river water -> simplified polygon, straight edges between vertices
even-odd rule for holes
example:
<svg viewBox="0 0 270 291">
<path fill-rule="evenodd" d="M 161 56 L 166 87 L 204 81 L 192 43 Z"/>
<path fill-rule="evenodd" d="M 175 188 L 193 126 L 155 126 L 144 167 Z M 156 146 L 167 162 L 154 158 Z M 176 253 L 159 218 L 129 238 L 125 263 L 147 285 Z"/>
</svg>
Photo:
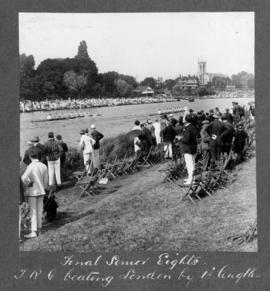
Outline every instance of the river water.
<svg viewBox="0 0 270 291">
<path fill-rule="evenodd" d="M 158 119 L 158 115 L 152 116 L 148 116 L 157 113 L 158 109 L 163 109 L 179 107 L 183 108 L 184 107 L 192 108 L 195 112 L 201 110 L 208 111 L 217 107 L 223 112 L 227 107 L 231 107 L 233 101 L 239 102 L 240 106 L 246 104 L 250 101 L 254 101 L 254 98 L 227 98 L 225 99 L 200 99 L 192 103 L 183 100 L 176 102 L 157 103 L 151 104 L 127 105 L 115 107 L 103 107 L 90 109 L 91 115 L 100 114 L 100 116 L 80 118 L 76 119 L 54 121 L 38 122 L 32 122 L 33 120 L 46 119 L 48 112 L 20 113 L 20 151 L 22 155 L 28 146 L 26 142 L 30 140 L 31 136 L 39 136 L 43 144 L 47 139 L 48 132 L 52 131 L 56 134 L 61 134 L 68 146 L 73 147 L 78 147 L 78 143 L 80 138 L 80 129 L 90 128 L 91 124 L 95 124 L 98 131 L 102 132 L 106 138 L 130 131 L 134 125 L 134 120 L 146 121 L 149 117 L 153 121 Z M 177 120 L 181 113 L 174 115 Z M 57 111 L 56 114 L 60 115 L 62 111 Z M 89 113 L 89 108 L 85 110 Z"/>
</svg>

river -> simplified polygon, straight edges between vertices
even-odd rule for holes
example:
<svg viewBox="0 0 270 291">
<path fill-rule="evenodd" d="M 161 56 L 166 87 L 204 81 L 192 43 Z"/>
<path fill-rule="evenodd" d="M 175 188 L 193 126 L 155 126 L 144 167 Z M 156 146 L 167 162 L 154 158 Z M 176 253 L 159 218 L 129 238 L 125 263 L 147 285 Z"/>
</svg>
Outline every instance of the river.
<svg viewBox="0 0 270 291">
<path fill-rule="evenodd" d="M 227 107 L 231 107 L 233 101 L 239 102 L 240 106 L 246 104 L 250 101 L 254 101 L 254 98 L 225 98 L 223 99 L 200 99 L 192 103 L 183 100 L 176 102 L 155 103 L 151 104 L 128 105 L 113 107 L 103 107 L 90 109 L 92 114 L 100 114 L 100 116 L 66 120 L 39 122 L 30 122 L 34 120 L 46 119 L 48 112 L 20 113 L 20 153 L 22 155 L 28 146 L 26 142 L 30 140 L 31 136 L 39 136 L 43 144 L 47 139 L 48 132 L 52 131 L 56 134 L 61 134 L 68 146 L 73 147 L 78 147 L 78 143 L 80 138 L 80 129 L 90 128 L 91 124 L 95 124 L 98 131 L 102 132 L 105 137 L 110 137 L 127 132 L 132 129 L 135 120 L 145 121 L 149 118 L 153 120 L 158 119 L 159 115 L 149 116 L 151 114 L 155 114 L 159 109 L 163 109 L 179 107 L 186 107 L 191 108 L 196 112 L 200 110 L 208 111 L 217 107 L 223 112 Z M 178 119 L 181 113 L 173 115 Z M 62 111 L 57 111 L 58 116 Z"/>
</svg>

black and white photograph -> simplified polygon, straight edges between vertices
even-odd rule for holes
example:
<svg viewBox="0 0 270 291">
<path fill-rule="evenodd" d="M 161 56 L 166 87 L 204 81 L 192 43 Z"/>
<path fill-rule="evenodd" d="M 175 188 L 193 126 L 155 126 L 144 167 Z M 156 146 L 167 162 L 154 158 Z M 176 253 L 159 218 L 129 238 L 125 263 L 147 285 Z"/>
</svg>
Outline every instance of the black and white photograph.
<svg viewBox="0 0 270 291">
<path fill-rule="evenodd" d="M 19 12 L 18 17 L 20 81 L 20 189 L 18 241 L 20 251 L 51 252 L 177 251 L 186 252 L 257 252 L 257 218 L 255 108 L 255 33 L 254 12 L 205 12 L 97 13 L 55 13 Z"/>
</svg>

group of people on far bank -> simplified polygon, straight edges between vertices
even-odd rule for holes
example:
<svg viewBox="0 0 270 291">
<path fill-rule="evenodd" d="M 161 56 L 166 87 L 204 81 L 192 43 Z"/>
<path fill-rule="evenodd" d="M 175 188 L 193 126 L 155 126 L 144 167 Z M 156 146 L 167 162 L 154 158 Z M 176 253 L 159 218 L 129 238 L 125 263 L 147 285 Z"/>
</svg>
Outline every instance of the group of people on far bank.
<svg viewBox="0 0 270 291">
<path fill-rule="evenodd" d="M 22 204 L 26 199 L 30 207 L 31 217 L 31 232 L 25 235 L 25 238 L 32 238 L 38 236 L 41 232 L 43 212 L 44 212 L 44 199 L 49 189 L 54 190 L 61 188 L 62 181 L 61 176 L 61 172 L 66 160 L 66 154 L 68 151 L 68 146 L 62 139 L 61 135 L 56 135 L 56 140 L 53 132 L 48 132 L 48 141 L 43 144 L 41 144 L 38 136 L 32 137 L 29 143 L 29 148 L 24 152 L 23 163 L 27 166 L 20 178 L 20 204 Z M 80 131 L 81 137 L 79 145 L 83 152 L 84 162 L 89 174 L 94 168 L 99 168 L 99 141 L 104 137 L 101 133 L 97 131 L 95 125 L 91 125 L 91 132 L 87 129 Z M 20 227 L 19 229 L 19 238 L 20 236 Z M 93 168 L 89 168 L 91 164 Z"/>
</svg>

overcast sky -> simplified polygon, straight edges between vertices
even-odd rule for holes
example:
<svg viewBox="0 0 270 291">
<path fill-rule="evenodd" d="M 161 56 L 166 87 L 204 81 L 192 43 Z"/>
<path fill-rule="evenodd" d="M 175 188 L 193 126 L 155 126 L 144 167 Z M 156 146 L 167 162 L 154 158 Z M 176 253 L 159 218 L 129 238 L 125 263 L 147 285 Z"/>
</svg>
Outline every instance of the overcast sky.
<svg viewBox="0 0 270 291">
<path fill-rule="evenodd" d="M 228 12 L 226 13 L 91 13 L 77 14 L 67 13 L 63 14 L 55 13 L 19 13 L 19 35 L 20 53 L 33 54 L 37 66 L 45 58 L 61 58 L 74 57 L 77 53 L 78 46 L 81 40 L 86 40 L 89 55 L 95 62 L 100 72 L 115 71 L 136 77 L 139 81 L 149 76 L 166 78 L 175 78 L 180 75 L 197 74 L 198 68 L 197 62 L 199 57 L 203 57 L 207 62 L 207 73 L 222 73 L 230 76 L 243 70 L 254 74 L 254 14 L 250 12 Z"/>
</svg>

